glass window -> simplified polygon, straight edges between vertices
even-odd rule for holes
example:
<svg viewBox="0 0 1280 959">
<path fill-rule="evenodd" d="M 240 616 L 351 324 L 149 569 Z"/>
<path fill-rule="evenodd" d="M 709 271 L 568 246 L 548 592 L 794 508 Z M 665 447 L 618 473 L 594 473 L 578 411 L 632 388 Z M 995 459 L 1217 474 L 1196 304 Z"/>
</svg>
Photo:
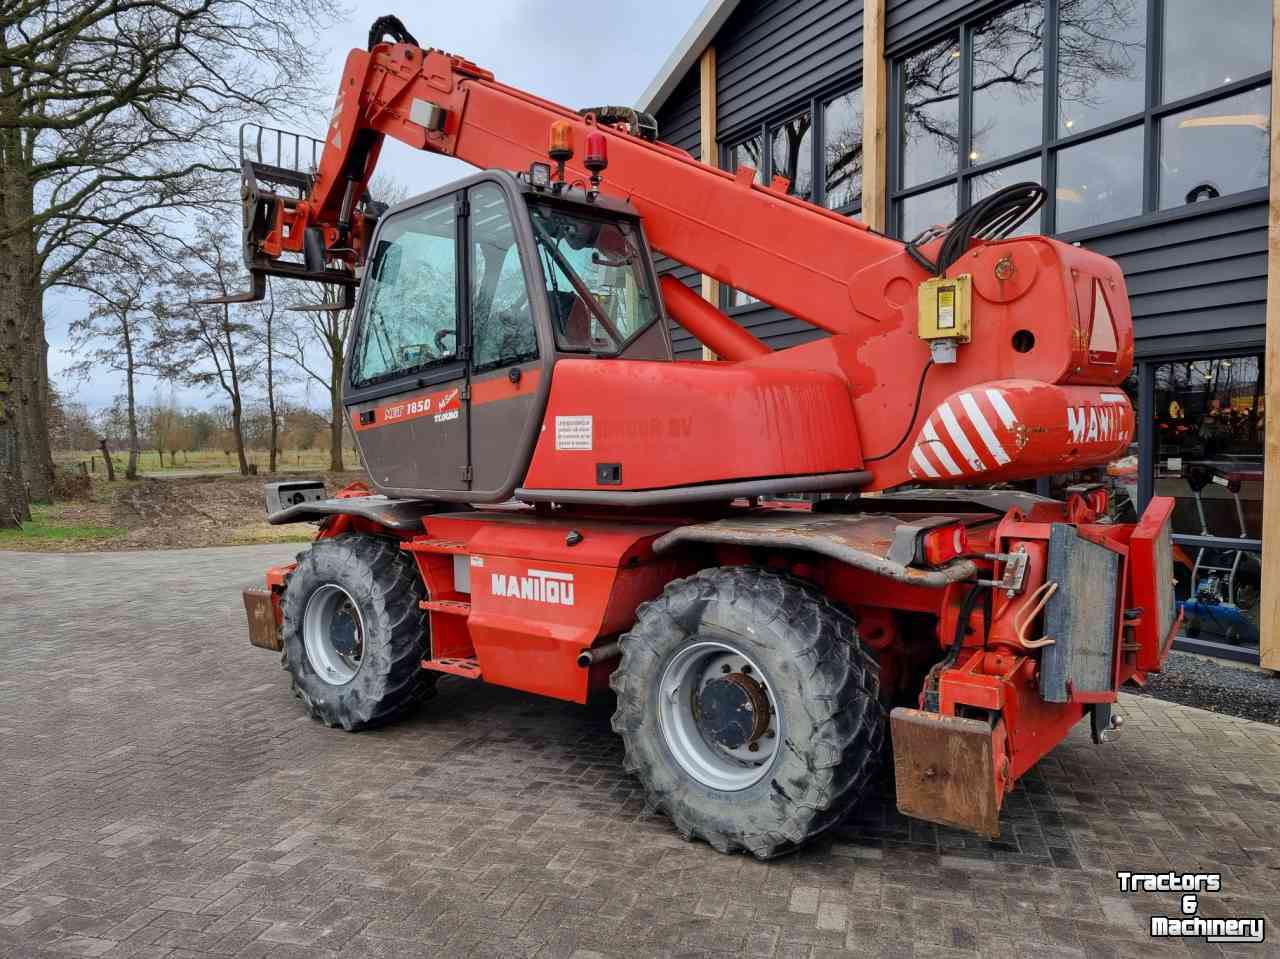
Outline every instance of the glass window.
<svg viewBox="0 0 1280 959">
<path fill-rule="evenodd" d="M 979 24 L 972 33 L 973 80 L 969 163 L 986 162 L 1039 144 L 1043 138 L 1043 69 L 1044 7 L 1041 1 L 1019 3 Z"/>
<path fill-rule="evenodd" d="M 1207 3 L 1202 0 L 1164 0 L 1163 101 L 1170 102 L 1266 71 L 1271 68 L 1271 0 L 1232 0 L 1229 4 Z"/>
<path fill-rule="evenodd" d="M 762 148 L 762 136 L 756 135 L 730 148 L 729 155 L 729 168 L 732 173 L 742 166 L 748 166 L 756 171 L 755 182 L 764 183 L 764 176 Z"/>
<path fill-rule="evenodd" d="M 1143 128 L 1139 126 L 1065 149 L 1057 153 L 1056 227 L 1059 233 L 1138 215 L 1142 210 L 1143 164 Z"/>
<path fill-rule="evenodd" d="M 900 235 L 906 239 L 914 238 L 928 227 L 938 224 L 946 224 L 952 221 L 956 214 L 956 189 L 954 185 L 948 185 L 903 199 L 901 206 L 902 227 Z"/>
<path fill-rule="evenodd" d="M 381 227 L 365 286 L 363 316 L 354 360 L 354 386 L 368 385 L 458 359 L 457 306 L 456 217 L 454 197 L 449 197 L 391 216 Z"/>
<path fill-rule="evenodd" d="M 592 217 L 541 204 L 533 204 L 530 211 L 544 275 L 558 345 L 562 350 L 614 354 L 659 316 L 647 280 L 644 257 L 636 230 L 629 222 Z"/>
<path fill-rule="evenodd" d="M 525 280 L 505 194 L 494 184 L 483 184 L 469 190 L 472 283 L 471 304 L 472 366 L 477 372 L 509 366 L 538 357 L 538 348 Z"/>
<path fill-rule="evenodd" d="M 1153 376 L 1156 443 L 1154 493 L 1175 499 L 1174 533 L 1257 539 L 1261 537 L 1265 404 L 1263 355 L 1253 355 L 1178 361 L 1154 365 Z M 1191 568 L 1176 571 L 1186 634 L 1219 641 L 1257 644 L 1257 617 L 1261 580 L 1258 554 L 1225 546 L 1219 549 L 1184 546 Z"/>
<path fill-rule="evenodd" d="M 1147 0 L 1076 0 L 1059 5 L 1058 76 L 1058 136 L 1069 136 L 1141 111 L 1145 103 Z"/>
<path fill-rule="evenodd" d="M 812 119 L 810 114 L 806 112 L 774 128 L 771 133 L 772 176 L 785 176 L 790 182 L 788 193 L 806 200 L 811 199 L 813 190 Z"/>
<path fill-rule="evenodd" d="M 1042 183 L 1040 157 L 1034 158 L 975 175 L 970 178 L 971 203 L 975 203 L 1001 189 L 1019 183 L 1027 182 Z M 1013 235 L 1028 235 L 1040 232 L 1042 213 L 1038 213 L 1021 226 Z"/>
<path fill-rule="evenodd" d="M 836 210 L 858 204 L 861 198 L 863 159 L 862 143 L 863 127 L 863 100 L 861 87 L 855 89 L 827 103 L 824 108 L 823 155 L 825 178 L 825 206 Z"/>
<path fill-rule="evenodd" d="M 1163 118 L 1160 131 L 1160 208 L 1165 209 L 1267 185 L 1269 172 L 1269 127 L 1270 89 L 1269 85 Z"/>
<path fill-rule="evenodd" d="M 959 121 L 958 95 L 961 53 L 957 36 L 952 36 L 901 61 L 900 81 L 903 99 L 900 128 L 900 185 L 904 188 L 944 176 L 957 170 Z"/>
</svg>

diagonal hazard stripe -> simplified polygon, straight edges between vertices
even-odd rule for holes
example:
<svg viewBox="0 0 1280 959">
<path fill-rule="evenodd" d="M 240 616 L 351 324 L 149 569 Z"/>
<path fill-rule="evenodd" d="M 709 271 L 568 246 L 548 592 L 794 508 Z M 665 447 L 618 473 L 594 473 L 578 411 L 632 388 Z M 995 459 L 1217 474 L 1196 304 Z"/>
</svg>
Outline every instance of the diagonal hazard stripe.
<svg viewBox="0 0 1280 959">
<path fill-rule="evenodd" d="M 983 471 L 988 468 L 985 462 L 973 447 L 948 403 L 945 402 L 938 407 L 937 412 L 950 437 L 955 444 L 961 455 L 973 470 Z"/>
<path fill-rule="evenodd" d="M 951 476 L 961 475 L 963 471 L 955 461 L 946 445 L 940 438 L 931 418 L 927 423 L 922 433 L 924 444 L 934 455 Z"/>
<path fill-rule="evenodd" d="M 967 416 L 984 444 L 995 460 L 998 465 L 1005 465 L 1010 462 L 1010 458 L 997 438 L 984 414 L 971 394 L 966 392 L 959 395 L 959 399 L 964 412 Z"/>
</svg>

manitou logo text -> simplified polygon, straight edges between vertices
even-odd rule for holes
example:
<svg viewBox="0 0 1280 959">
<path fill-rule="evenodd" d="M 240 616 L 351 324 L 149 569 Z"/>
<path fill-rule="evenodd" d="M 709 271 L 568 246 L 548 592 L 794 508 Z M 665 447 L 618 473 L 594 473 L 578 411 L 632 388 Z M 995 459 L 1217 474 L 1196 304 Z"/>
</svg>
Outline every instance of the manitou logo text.
<svg viewBox="0 0 1280 959">
<path fill-rule="evenodd" d="M 574 606 L 574 574 L 530 569 L 527 576 L 521 576 L 493 573 L 491 577 L 491 592 L 496 596 L 569 606 Z"/>
<path fill-rule="evenodd" d="M 1067 408 L 1067 426 L 1073 442 L 1104 442 L 1123 439 L 1122 433 L 1124 429 L 1121 410 L 1105 407 L 1079 406 Z"/>
</svg>

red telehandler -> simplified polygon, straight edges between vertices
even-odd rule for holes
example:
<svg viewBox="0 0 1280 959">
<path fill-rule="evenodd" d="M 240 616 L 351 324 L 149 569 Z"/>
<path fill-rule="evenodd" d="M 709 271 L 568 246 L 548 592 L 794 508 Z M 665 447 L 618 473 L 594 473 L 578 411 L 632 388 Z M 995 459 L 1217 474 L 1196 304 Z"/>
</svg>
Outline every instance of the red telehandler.
<svg viewBox="0 0 1280 959">
<path fill-rule="evenodd" d="M 1133 329 L 1123 275 L 1112 260 L 1041 236 L 1009 236 L 1045 199 L 1041 187 L 1023 183 L 977 203 L 951 224 L 906 244 L 789 195 L 785 179 L 759 185 L 752 170 L 719 171 L 658 140 L 652 118 L 622 107 L 573 111 L 507 86 L 467 59 L 420 46 L 396 18 L 376 21 L 367 50 L 351 51 L 324 141 L 254 127 L 242 133 L 245 255 L 254 286 L 238 300 L 261 298 L 269 275 L 338 285 L 353 316 L 344 375 L 344 402 L 374 489 L 357 484 L 326 500 L 320 483 L 271 483 L 266 494 L 272 523 L 319 522 L 315 543 L 245 596 L 253 643 L 281 651 L 309 713 L 329 725 L 359 730 L 402 713 L 446 674 L 579 702 L 612 686 L 627 766 L 683 836 L 766 858 L 791 850 L 837 823 L 856 803 L 890 739 L 899 809 L 912 816 L 997 837 L 1002 797 L 1087 714 L 1099 743 L 1115 732 L 1117 688 L 1160 669 L 1176 629 L 1169 499 L 1156 497 L 1134 526 L 1109 522 L 1105 489 L 1080 484 L 1060 502 L 1010 488 L 1011 482 L 1103 465 L 1130 446 L 1135 416 L 1121 385 L 1132 367 Z M 653 265 L 652 249 L 754 296 L 830 335 L 776 352 Z M 366 191 L 385 137 L 471 163 L 484 171 L 385 210 Z M 716 362 L 673 361 L 670 324 L 675 321 L 715 353 Z"/>
</svg>

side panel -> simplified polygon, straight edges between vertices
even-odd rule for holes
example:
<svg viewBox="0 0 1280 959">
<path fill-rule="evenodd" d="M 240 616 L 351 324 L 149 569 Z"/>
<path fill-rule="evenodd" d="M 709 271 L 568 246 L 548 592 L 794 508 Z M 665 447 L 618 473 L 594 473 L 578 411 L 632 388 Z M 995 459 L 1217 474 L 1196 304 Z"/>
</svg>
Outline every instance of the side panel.
<svg viewBox="0 0 1280 959">
<path fill-rule="evenodd" d="M 427 537 L 459 543 L 469 559 L 471 609 L 465 623 L 484 681 L 571 701 L 585 702 L 596 670 L 578 667 L 577 656 L 600 638 L 622 632 L 631 626 L 638 604 L 657 596 L 670 580 L 684 573 L 679 560 L 655 557 L 651 543 L 671 526 L 644 522 L 579 519 L 562 520 L 535 516 L 533 509 L 504 509 L 436 517 L 427 520 Z"/>
<path fill-rule="evenodd" d="M 349 408 L 352 428 L 371 479 L 380 492 L 411 490 L 465 490 L 464 471 L 467 464 L 467 407 L 461 398 L 465 379 L 460 368 L 457 377 L 431 389 L 394 397 L 385 402 L 369 401 L 352 404 Z"/>
<path fill-rule="evenodd" d="M 740 364 L 653 363 L 644 361 L 564 359 L 557 363 L 544 423 L 524 485 L 528 489 L 641 490 L 755 478 L 857 471 L 863 463 L 849 389 L 837 376 L 812 371 L 752 369 Z M 601 477 L 602 466 L 618 468 Z"/>
</svg>

